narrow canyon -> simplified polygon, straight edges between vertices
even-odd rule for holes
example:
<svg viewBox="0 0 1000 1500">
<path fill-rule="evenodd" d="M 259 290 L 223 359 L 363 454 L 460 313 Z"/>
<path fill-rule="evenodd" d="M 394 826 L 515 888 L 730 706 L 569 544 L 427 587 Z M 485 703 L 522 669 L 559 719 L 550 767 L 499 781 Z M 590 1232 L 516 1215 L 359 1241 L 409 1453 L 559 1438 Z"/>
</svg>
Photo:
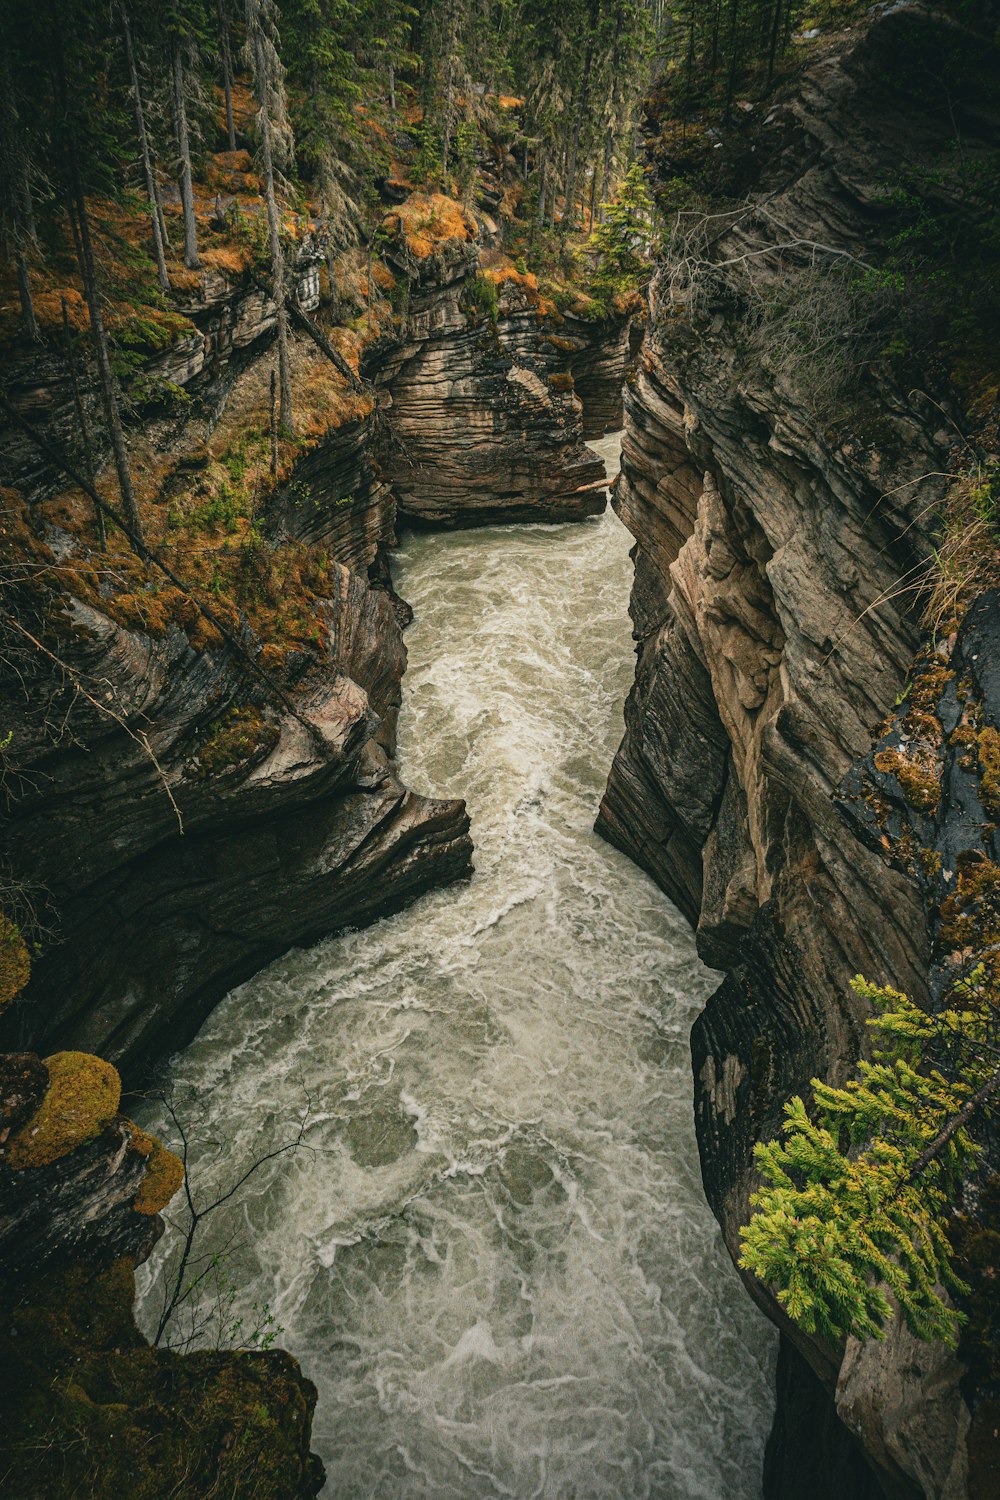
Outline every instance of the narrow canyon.
<svg viewBox="0 0 1000 1500">
<path fill-rule="evenodd" d="M 1000 1492 L 997 987 L 1000 982 L 1000 400 L 997 393 L 1000 131 L 996 5 L 735 0 L 729 10 L 613 1 L 397 4 L 115 4 L 108 17 L 59 0 L 43 15 L 2 18 L 11 59 L 1 65 L 0 529 L 0 1086 L 0 1492 L 20 1500 L 389 1498 L 411 1500 L 990 1500 Z"/>
</svg>

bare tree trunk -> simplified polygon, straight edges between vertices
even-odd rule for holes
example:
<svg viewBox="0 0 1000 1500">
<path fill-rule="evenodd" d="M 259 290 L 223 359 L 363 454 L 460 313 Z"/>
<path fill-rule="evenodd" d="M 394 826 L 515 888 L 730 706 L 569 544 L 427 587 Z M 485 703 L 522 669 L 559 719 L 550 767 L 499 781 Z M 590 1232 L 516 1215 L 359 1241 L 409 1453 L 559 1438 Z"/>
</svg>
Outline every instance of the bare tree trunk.
<svg viewBox="0 0 1000 1500">
<path fill-rule="evenodd" d="M 77 135 L 73 129 L 66 75 L 62 28 L 56 4 L 50 3 L 50 39 L 55 60 L 57 102 L 60 119 L 66 123 L 67 209 L 76 249 L 95 348 L 99 380 L 112 446 L 124 516 L 140 545 L 144 545 L 143 529 L 133 489 L 102 313 L 83 185 Z"/>
<path fill-rule="evenodd" d="M 138 138 L 149 200 L 155 262 L 161 290 L 167 295 L 170 291 L 170 284 L 166 266 L 156 187 L 156 175 L 149 145 L 129 18 L 126 5 L 122 3 L 119 8 L 122 23 Z"/>
<path fill-rule="evenodd" d="M 156 210 L 160 231 L 160 235 L 165 251 L 170 251 L 171 243 L 164 214 L 162 194 L 158 178 L 154 183 L 154 187 L 156 202 Z"/>
<path fill-rule="evenodd" d="M 144 531 L 133 488 L 102 312 L 91 243 L 88 216 L 80 185 L 78 163 L 73 166 L 73 188 L 80 249 L 81 272 L 94 341 L 103 400 L 107 417 L 123 511 L 134 532 L 144 541 Z"/>
<path fill-rule="evenodd" d="M 15 253 L 21 320 L 21 332 L 24 339 L 31 342 L 40 342 L 41 337 L 32 301 L 25 254 L 22 246 L 18 243 Z"/>
<path fill-rule="evenodd" d="M 25 243 L 36 241 L 33 204 L 28 176 L 27 163 L 13 87 L 13 82 L 7 50 L 0 47 L 0 154 L 6 173 L 6 181 L 0 185 L 0 196 L 3 200 L 4 235 L 5 247 L 12 254 L 16 267 L 22 336 L 28 341 L 38 342 L 40 335 L 31 294 Z"/>
<path fill-rule="evenodd" d="M 390 61 L 388 73 L 389 103 L 391 112 L 395 114 L 397 107 L 395 89 L 395 72 L 393 63 Z"/>
<path fill-rule="evenodd" d="M 280 401 L 280 424 L 286 434 L 291 434 L 293 418 L 285 294 L 284 261 L 280 238 L 280 227 L 275 193 L 268 76 L 262 37 L 258 34 L 255 39 L 261 147 L 264 169 L 270 253 L 272 266 L 272 299 L 276 307 Z"/>
<path fill-rule="evenodd" d="M 62 319 L 67 363 L 69 368 L 74 408 L 79 428 L 84 459 L 85 478 L 92 487 L 96 476 L 96 467 L 92 442 L 82 400 L 76 354 L 68 314 L 66 299 L 61 298 Z M 103 551 L 106 547 L 106 531 L 103 511 L 95 503 L 93 507 L 100 546 Z"/>
<path fill-rule="evenodd" d="M 543 152 L 540 164 L 540 187 L 538 213 L 538 224 L 544 228 L 546 212 L 546 196 L 548 176 L 548 161 Z"/>
<path fill-rule="evenodd" d="M 220 59 L 222 67 L 228 146 L 230 152 L 236 151 L 236 138 L 233 109 L 232 88 L 232 67 L 229 18 L 226 12 L 224 0 L 217 0 L 217 12 L 219 31 Z"/>
<path fill-rule="evenodd" d="M 448 59 L 445 106 L 445 124 L 442 154 L 442 179 L 446 181 L 447 177 L 452 128 L 452 114 L 454 91 L 453 66 L 453 60 L 450 55 Z"/>
<path fill-rule="evenodd" d="M 595 36 L 599 17 L 598 0 L 591 0 L 589 11 L 587 48 L 585 54 L 579 101 L 574 124 L 567 182 L 563 227 L 568 228 L 575 219 L 575 201 L 580 135 L 583 122 L 588 115 Z"/>
<path fill-rule="evenodd" d="M 270 464 L 272 479 L 276 479 L 278 471 L 278 424 L 277 381 L 276 372 L 272 369 L 270 376 L 270 425 L 271 457 Z"/>
<path fill-rule="evenodd" d="M 183 212 L 184 232 L 184 264 L 190 269 L 200 268 L 193 194 L 189 137 L 184 88 L 184 69 L 181 42 L 175 39 L 172 65 L 173 71 L 174 111 L 179 163 L 178 182 Z"/>
</svg>

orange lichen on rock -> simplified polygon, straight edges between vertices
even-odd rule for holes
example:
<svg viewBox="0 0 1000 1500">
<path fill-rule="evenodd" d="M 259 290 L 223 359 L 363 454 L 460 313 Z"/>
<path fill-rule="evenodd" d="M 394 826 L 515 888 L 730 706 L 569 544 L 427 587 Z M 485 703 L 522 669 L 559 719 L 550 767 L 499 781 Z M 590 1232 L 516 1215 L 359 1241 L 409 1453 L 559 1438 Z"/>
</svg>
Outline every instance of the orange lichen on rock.
<svg viewBox="0 0 1000 1500">
<path fill-rule="evenodd" d="M 940 940 L 947 949 L 960 952 L 993 948 L 1000 942 L 1000 868 L 981 851 L 969 850 L 959 856 L 955 888 L 941 904 Z"/>
<path fill-rule="evenodd" d="M 517 287 L 523 291 L 530 305 L 536 306 L 539 300 L 537 276 L 530 272 L 519 272 L 512 263 L 483 269 L 480 274 L 497 288 L 499 295 L 503 297 L 505 289 Z"/>
<path fill-rule="evenodd" d="M 477 222 L 459 202 L 442 194 L 413 193 L 399 208 L 386 216 L 384 226 L 389 233 L 403 240 L 410 253 L 417 259 L 425 259 L 444 243 L 451 240 L 466 242 L 474 240 L 478 232 Z"/>
<path fill-rule="evenodd" d="M 1000 817 L 1000 731 L 987 725 L 978 735 L 978 756 L 980 771 L 980 797 L 984 808 L 991 817 Z"/>
<path fill-rule="evenodd" d="M 170 1201 L 182 1185 L 185 1173 L 182 1160 L 158 1140 L 131 1122 L 127 1122 L 131 1133 L 131 1148 L 147 1161 L 146 1175 L 132 1206 L 137 1213 L 150 1216 L 160 1212 Z"/>
<path fill-rule="evenodd" d="M 6 1164 L 14 1170 L 47 1165 L 100 1134 L 116 1115 L 120 1101 L 121 1085 L 117 1070 L 109 1062 L 87 1053 L 63 1051 L 44 1060 L 49 1076 L 48 1088 L 37 1110 L 9 1141 L 6 1150 Z"/>
<path fill-rule="evenodd" d="M 30 955 L 18 924 L 0 912 L 0 1011 L 24 988 L 30 974 Z"/>
<path fill-rule="evenodd" d="M 873 763 L 880 772 L 893 775 L 898 782 L 906 801 L 918 811 L 931 812 L 937 808 L 940 796 L 939 776 L 897 748 L 889 748 L 876 752 Z"/>
</svg>

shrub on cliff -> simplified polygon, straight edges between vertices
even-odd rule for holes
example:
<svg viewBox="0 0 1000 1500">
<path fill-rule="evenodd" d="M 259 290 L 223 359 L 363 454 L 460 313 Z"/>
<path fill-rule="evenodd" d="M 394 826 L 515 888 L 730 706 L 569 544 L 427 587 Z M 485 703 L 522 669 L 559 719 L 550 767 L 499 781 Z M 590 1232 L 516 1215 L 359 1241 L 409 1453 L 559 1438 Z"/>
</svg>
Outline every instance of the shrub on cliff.
<svg viewBox="0 0 1000 1500">
<path fill-rule="evenodd" d="M 979 1153 L 968 1126 L 977 1110 L 988 1108 L 1000 1085 L 1000 1069 L 987 1039 L 990 1011 L 978 989 L 979 973 L 955 988 L 949 1007 L 930 1015 L 901 993 L 854 980 L 854 990 L 879 1010 L 869 1023 L 877 1036 L 872 1062 L 859 1062 L 858 1076 L 839 1089 L 812 1079 L 816 1119 L 811 1118 L 800 1096 L 785 1105 L 784 1138 L 756 1145 L 755 1153 L 766 1184 L 750 1199 L 756 1211 L 742 1231 L 741 1265 L 777 1289 L 778 1300 L 800 1328 L 835 1341 L 847 1336 L 882 1338 L 894 1311 L 890 1293 L 914 1335 L 955 1343 L 962 1316 L 942 1294 L 967 1290 L 954 1267 L 948 1231 L 955 1187 Z"/>
</svg>

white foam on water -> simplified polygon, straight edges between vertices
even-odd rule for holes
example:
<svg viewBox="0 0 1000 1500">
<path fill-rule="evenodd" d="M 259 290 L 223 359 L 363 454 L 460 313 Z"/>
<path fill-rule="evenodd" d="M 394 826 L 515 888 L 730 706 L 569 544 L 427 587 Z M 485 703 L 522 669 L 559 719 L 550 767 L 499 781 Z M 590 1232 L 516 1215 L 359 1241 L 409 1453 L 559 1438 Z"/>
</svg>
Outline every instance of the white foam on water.
<svg viewBox="0 0 1000 1500">
<path fill-rule="evenodd" d="M 476 846 L 476 874 L 469 886 L 431 893 L 403 914 L 284 958 L 225 999 L 170 1071 L 180 1108 L 199 1120 L 192 1178 L 202 1199 L 233 1183 L 244 1163 L 290 1136 L 308 1098 L 307 1146 L 266 1164 L 243 1196 L 205 1222 L 206 1245 L 226 1250 L 238 1313 L 267 1300 L 282 1326 L 281 1340 L 320 1388 L 313 1440 L 328 1469 L 328 1496 L 412 1500 L 758 1500 L 775 1337 L 743 1293 L 702 1194 L 693 1125 L 689 1027 L 716 981 L 698 962 L 687 925 L 643 874 L 591 831 L 634 666 L 627 611 L 631 539 L 611 512 L 583 525 L 510 527 L 407 539 L 397 557 L 397 588 L 415 607 L 400 727 L 400 773 L 418 792 L 468 797 Z M 172 1256 L 170 1235 L 142 1275 L 142 1317 L 153 1321 Z M 618 439 L 591 445 L 616 468 Z M 171 1133 L 154 1107 L 147 1122 Z"/>
</svg>

